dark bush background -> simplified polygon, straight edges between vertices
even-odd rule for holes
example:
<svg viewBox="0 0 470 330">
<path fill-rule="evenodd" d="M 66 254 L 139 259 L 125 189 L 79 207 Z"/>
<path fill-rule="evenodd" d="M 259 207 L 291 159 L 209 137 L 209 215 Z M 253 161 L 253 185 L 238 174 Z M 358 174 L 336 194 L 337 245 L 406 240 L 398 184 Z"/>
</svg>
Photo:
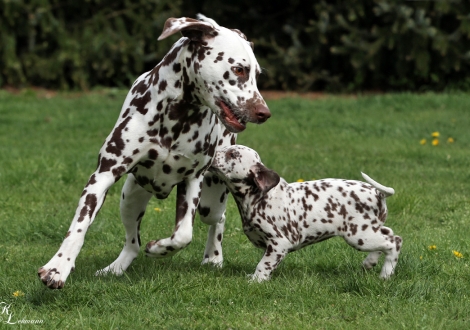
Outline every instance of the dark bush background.
<svg viewBox="0 0 470 330">
<path fill-rule="evenodd" d="M 401 0 L 352 0 L 348 1 L 268 0 L 247 1 L 201 0 L 192 1 L 172 0 L 89 0 L 82 1 L 36 0 L 0 0 L 0 86 L 22 87 L 37 86 L 52 88 L 85 90 L 99 86 L 128 87 L 139 74 L 150 69 L 160 61 L 177 37 L 156 41 L 167 17 L 195 16 L 200 11 L 223 26 L 241 29 L 255 45 L 255 53 L 264 71 L 259 82 L 260 89 L 348 91 L 375 90 L 385 91 L 406 90 L 418 91 L 455 89 L 470 90 L 470 0 L 411 1 Z"/>
</svg>

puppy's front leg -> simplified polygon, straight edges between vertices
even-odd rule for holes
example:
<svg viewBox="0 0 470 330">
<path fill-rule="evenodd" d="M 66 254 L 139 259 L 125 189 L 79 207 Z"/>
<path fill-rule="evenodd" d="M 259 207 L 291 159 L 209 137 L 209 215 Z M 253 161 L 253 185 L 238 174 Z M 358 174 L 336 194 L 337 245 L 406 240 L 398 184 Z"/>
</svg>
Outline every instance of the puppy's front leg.
<svg viewBox="0 0 470 330">
<path fill-rule="evenodd" d="M 257 266 L 254 274 L 250 274 L 249 277 L 251 277 L 250 281 L 257 282 L 261 282 L 270 279 L 272 273 L 277 267 L 287 254 L 287 250 L 279 250 L 279 247 L 269 244 L 266 249 L 263 257 Z"/>
<path fill-rule="evenodd" d="M 209 263 L 222 268 L 223 259 L 222 252 L 222 243 L 224 228 L 226 204 L 228 193 L 227 189 L 224 183 L 221 181 L 213 174 L 206 172 L 203 183 L 199 208 L 200 220 L 204 223 L 210 225 L 202 264 L 205 264 Z"/>
</svg>

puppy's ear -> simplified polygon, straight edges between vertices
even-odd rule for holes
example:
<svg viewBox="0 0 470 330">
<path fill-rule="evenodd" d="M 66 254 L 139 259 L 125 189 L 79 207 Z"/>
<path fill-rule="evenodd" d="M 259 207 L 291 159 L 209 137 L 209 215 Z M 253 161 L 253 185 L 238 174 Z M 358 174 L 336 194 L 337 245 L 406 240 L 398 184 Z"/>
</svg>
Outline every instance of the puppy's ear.
<svg viewBox="0 0 470 330">
<path fill-rule="evenodd" d="M 252 166 L 250 169 L 254 176 L 254 182 L 260 191 L 264 194 L 266 193 L 276 186 L 280 181 L 280 176 L 274 171 L 265 167 L 265 166 L 260 163 Z"/>
<path fill-rule="evenodd" d="M 207 22 L 203 22 L 198 20 L 182 17 L 184 18 L 169 18 L 165 23 L 163 31 L 158 40 L 164 39 L 180 31 L 184 36 L 189 38 L 194 41 L 200 41 L 206 38 L 211 38 L 217 34 L 216 30 L 213 25 Z"/>
</svg>

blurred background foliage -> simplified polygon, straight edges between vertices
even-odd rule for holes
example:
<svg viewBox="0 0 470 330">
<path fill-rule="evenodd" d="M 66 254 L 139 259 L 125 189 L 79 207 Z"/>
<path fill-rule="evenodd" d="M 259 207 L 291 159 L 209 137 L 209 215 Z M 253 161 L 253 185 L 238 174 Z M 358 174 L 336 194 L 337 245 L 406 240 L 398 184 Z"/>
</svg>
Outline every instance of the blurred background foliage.
<svg viewBox="0 0 470 330">
<path fill-rule="evenodd" d="M 255 53 L 264 71 L 259 82 L 260 89 L 276 89 L 306 91 L 348 92 L 366 90 L 389 91 L 409 90 L 414 91 L 459 89 L 470 91 L 470 0 L 407 1 L 403 0 L 354 0 L 346 1 L 278 0 L 238 1 L 216 0 L 78 0 L 0 0 L 0 86 L 20 87 L 37 86 L 50 88 L 86 90 L 100 86 L 129 87 L 137 76 L 155 66 L 167 52 L 177 36 L 161 41 L 157 41 L 167 17 L 193 16 L 200 11 L 223 26 L 241 29 L 255 45 Z"/>
</svg>

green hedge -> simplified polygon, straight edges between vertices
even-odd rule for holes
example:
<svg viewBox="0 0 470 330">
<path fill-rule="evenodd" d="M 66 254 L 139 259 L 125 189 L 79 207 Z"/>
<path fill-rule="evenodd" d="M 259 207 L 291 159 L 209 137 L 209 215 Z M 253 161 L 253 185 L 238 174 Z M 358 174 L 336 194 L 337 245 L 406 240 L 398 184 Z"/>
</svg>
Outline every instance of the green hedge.
<svg viewBox="0 0 470 330">
<path fill-rule="evenodd" d="M 87 89 L 96 85 L 115 86 L 128 86 L 139 74 L 159 61 L 165 54 L 165 50 L 170 46 L 169 42 L 156 43 L 166 18 L 180 15 L 181 1 L 137 0 L 112 1 L 100 0 L 77 1 L 45 0 L 19 1 L 11 0 L 2 0 L 0 10 L 0 40 L 1 66 L 0 85 L 24 86 L 30 85 L 65 89 L 70 88 Z"/>
<path fill-rule="evenodd" d="M 350 91 L 365 90 L 440 90 L 451 88 L 470 90 L 470 78 L 466 76 L 470 68 L 470 2 L 465 0 L 426 1 L 382 0 L 319 1 L 305 0 L 281 1 L 277 0 L 239 1 L 214 0 L 176 1 L 161 0 L 113 1 L 98 0 L 78 1 L 38 0 L 28 1 L 2 0 L 0 4 L 0 85 L 21 86 L 31 85 L 66 89 L 87 89 L 96 86 L 129 86 L 139 74 L 153 67 L 164 55 L 176 37 L 158 42 L 157 38 L 167 17 L 193 16 L 200 11 L 225 26 L 242 30 L 255 44 L 255 52 L 265 74 L 261 76 L 259 86 L 263 89 Z"/>
</svg>

